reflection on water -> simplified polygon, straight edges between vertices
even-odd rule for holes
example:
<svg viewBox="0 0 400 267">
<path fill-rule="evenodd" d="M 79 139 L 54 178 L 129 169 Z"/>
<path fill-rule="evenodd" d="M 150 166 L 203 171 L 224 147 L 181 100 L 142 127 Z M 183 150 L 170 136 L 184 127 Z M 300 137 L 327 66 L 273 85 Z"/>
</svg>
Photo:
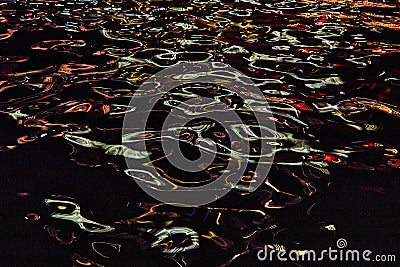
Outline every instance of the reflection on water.
<svg viewBox="0 0 400 267">
<path fill-rule="evenodd" d="M 399 222 L 395 215 L 399 202 L 395 196 L 399 191 L 398 181 L 400 164 L 398 130 L 400 115 L 400 10 L 397 1 L 305 1 L 140 1 L 86 0 L 74 1 L 10 1 L 0 2 L 0 152 L 2 172 L 2 204 L 14 212 L 2 214 L 9 236 L 1 242 L 6 247 L 4 261 L 19 266 L 34 266 L 38 263 L 48 266 L 128 266 L 132 264 L 161 264 L 175 266 L 248 264 L 257 263 L 256 252 L 266 244 L 272 250 L 326 248 L 338 237 L 349 236 L 355 246 L 393 247 L 398 231 L 394 232 Z M 194 157 L 211 146 L 204 138 L 217 147 L 217 157 L 213 163 L 193 176 L 168 164 L 169 151 L 163 151 L 159 140 L 161 120 L 176 106 L 182 115 L 207 114 L 210 106 L 200 103 L 188 106 L 182 102 L 196 96 L 210 97 L 237 111 L 245 125 L 231 123 L 231 131 L 252 145 L 246 172 L 232 192 L 212 204 L 195 208 L 176 207 L 159 203 L 142 192 L 134 181 L 148 183 L 160 190 L 173 190 L 175 185 L 195 186 L 213 181 L 223 173 L 229 161 L 240 161 L 241 142 L 230 142 L 226 129 L 212 120 L 198 119 L 179 129 L 169 128 L 162 134 L 173 141 L 177 130 L 184 155 Z M 158 92 L 140 92 L 138 88 L 149 77 L 167 67 L 186 61 L 210 61 L 227 63 L 249 76 L 263 92 L 273 112 L 276 131 L 269 131 L 274 138 L 262 136 L 245 104 L 229 89 L 203 84 L 186 85 L 170 91 L 157 106 L 147 131 L 121 136 L 123 116 L 136 110 L 128 105 L 131 96 Z M 257 177 L 254 165 L 267 163 L 259 148 L 261 142 L 272 142 L 275 158 L 269 177 Z M 124 157 L 141 163 L 141 169 L 127 169 Z M 253 179 L 263 179 L 263 185 L 251 193 Z M 155 168 L 151 168 L 143 161 L 149 154 Z M 121 145 L 121 138 L 133 145 L 129 147 Z M 227 77 L 231 74 L 222 72 L 213 74 Z M 137 144 L 146 139 L 146 147 Z M 234 150 L 238 157 L 228 157 Z"/>
</svg>

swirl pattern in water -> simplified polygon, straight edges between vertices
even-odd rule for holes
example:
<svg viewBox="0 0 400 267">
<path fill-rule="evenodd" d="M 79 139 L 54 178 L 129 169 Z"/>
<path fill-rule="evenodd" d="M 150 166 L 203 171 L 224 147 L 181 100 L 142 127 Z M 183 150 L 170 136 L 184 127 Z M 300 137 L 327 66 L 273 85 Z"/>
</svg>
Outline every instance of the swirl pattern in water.
<svg viewBox="0 0 400 267">
<path fill-rule="evenodd" d="M 307 249 L 322 250 L 335 243 L 336 238 L 345 237 L 354 248 L 373 248 L 374 252 L 395 250 L 399 244 L 399 174 L 400 163 L 398 131 L 400 127 L 400 14 L 399 1 L 302 0 L 274 1 L 253 0 L 237 1 L 158 1 L 81 0 L 77 1 L 10 0 L 0 2 L 0 162 L 2 238 L 2 266 L 192 266 L 205 265 L 214 266 L 267 264 L 257 260 L 257 251 L 267 246 L 270 251 L 295 250 L 300 255 Z M 269 131 L 273 138 L 263 136 L 245 102 L 229 88 L 207 84 L 186 84 L 168 92 L 157 103 L 147 123 L 147 131 L 122 135 L 122 125 L 125 114 L 135 113 L 136 107 L 129 105 L 130 98 L 158 92 L 140 91 L 140 87 L 148 78 L 166 68 L 191 61 L 225 63 L 242 72 L 260 88 L 273 114 L 268 119 L 275 123 L 276 129 Z M 197 186 L 212 182 L 225 172 L 230 161 L 240 166 L 242 142 L 230 142 L 229 131 L 250 144 L 247 167 L 240 180 L 228 194 L 212 203 L 198 207 L 179 207 L 158 202 L 143 192 L 136 182 L 149 184 L 157 190 L 173 190 L 176 185 Z M 218 150 L 215 160 L 199 172 L 189 173 L 170 165 L 168 159 L 173 152 L 164 150 L 160 141 L 161 133 L 173 140 L 177 129 L 182 153 L 193 160 L 212 145 Z M 230 122 L 230 129 L 225 129 L 222 124 L 206 118 L 213 104 L 200 101 L 190 106 L 184 102 L 195 97 L 211 98 L 239 114 L 242 123 Z M 161 129 L 162 121 L 175 108 L 182 116 L 205 115 L 179 128 Z M 268 177 L 260 177 L 255 170 L 256 164 L 270 164 L 259 148 L 262 141 L 273 145 L 274 159 Z M 125 159 L 137 162 L 138 168 L 128 168 Z M 275 262 L 285 265 L 310 265 L 303 262 Z M 262 185 L 253 191 L 254 180 L 262 181 Z M 221 70 L 220 78 L 233 78 Z M 135 145 L 138 140 L 145 140 L 145 146 Z M 130 141 L 130 146 L 123 145 L 121 140 Z"/>
</svg>

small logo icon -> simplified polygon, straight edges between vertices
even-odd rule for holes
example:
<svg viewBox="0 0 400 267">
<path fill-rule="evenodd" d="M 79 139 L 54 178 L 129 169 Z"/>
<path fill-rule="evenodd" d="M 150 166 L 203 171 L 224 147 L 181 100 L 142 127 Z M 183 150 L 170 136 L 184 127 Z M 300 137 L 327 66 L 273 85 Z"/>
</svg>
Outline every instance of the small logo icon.
<svg viewBox="0 0 400 267">
<path fill-rule="evenodd" d="M 347 247 L 347 243 L 346 239 L 342 238 L 341 238 L 337 240 L 336 244 L 339 249 L 341 249 Z"/>
</svg>

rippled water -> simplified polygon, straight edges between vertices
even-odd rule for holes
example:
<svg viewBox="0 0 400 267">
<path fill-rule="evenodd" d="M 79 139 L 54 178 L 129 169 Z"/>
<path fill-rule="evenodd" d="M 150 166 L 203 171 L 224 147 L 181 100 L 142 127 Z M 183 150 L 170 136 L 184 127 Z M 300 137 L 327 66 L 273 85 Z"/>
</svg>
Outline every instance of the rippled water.
<svg viewBox="0 0 400 267">
<path fill-rule="evenodd" d="M 399 173 L 400 163 L 398 134 L 400 114 L 400 10 L 394 1 L 169 1 L 10 1 L 0 1 L 0 162 L 2 238 L 2 262 L 7 266 L 109 266 L 160 265 L 177 266 L 258 264 L 256 252 L 265 245 L 274 250 L 324 249 L 335 244 L 337 238 L 346 238 L 351 247 L 395 252 L 399 244 Z M 196 175 L 190 175 L 169 165 L 158 139 L 162 120 L 176 105 L 194 96 L 213 97 L 244 116 L 247 127 L 236 128 L 237 135 L 244 139 L 250 136 L 252 153 L 257 162 L 263 160 L 257 149 L 262 139 L 238 96 L 225 88 L 203 84 L 182 86 L 166 94 L 149 123 L 150 132 L 128 137 L 147 140 L 146 147 L 129 148 L 121 144 L 123 115 L 136 111 L 128 102 L 145 80 L 165 68 L 186 61 L 224 62 L 246 74 L 263 92 L 270 106 L 276 126 L 275 159 L 268 177 L 256 177 L 251 163 L 237 186 L 228 195 L 208 205 L 195 208 L 176 207 L 159 203 L 142 191 L 134 180 L 158 184 L 159 180 L 190 186 L 207 183 L 217 178 L 228 164 L 230 151 L 238 149 L 220 125 L 207 119 L 193 120 L 181 134 L 182 148 L 188 157 L 196 157 L 197 150 L 193 147 L 199 137 L 211 138 L 219 147 L 220 155 L 214 163 Z M 123 156 L 139 160 L 149 152 L 157 168 L 128 169 Z M 187 107 L 186 112 L 208 112 L 201 103 L 194 107 Z M 263 185 L 251 193 L 252 179 L 264 179 Z"/>
</svg>

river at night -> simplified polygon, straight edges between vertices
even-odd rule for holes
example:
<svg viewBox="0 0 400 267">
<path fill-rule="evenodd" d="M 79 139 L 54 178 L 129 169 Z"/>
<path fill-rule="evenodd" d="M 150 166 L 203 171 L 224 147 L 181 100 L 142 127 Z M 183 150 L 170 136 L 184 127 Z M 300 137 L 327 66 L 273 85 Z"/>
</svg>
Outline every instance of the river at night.
<svg viewBox="0 0 400 267">
<path fill-rule="evenodd" d="M 333 262 L 327 258 L 322 262 L 273 259 L 273 263 L 258 259 L 258 252 L 264 249 L 270 253 L 295 251 L 293 255 L 301 256 L 311 249 L 319 252 L 328 248 L 347 248 L 372 251 L 372 255 L 397 255 L 400 242 L 400 153 L 400 2 L 392 1 L 301 0 L 297 1 L 231 0 L 154 1 L 80 0 L 75 1 L 9 0 L 0 2 L 0 217 L 1 266 L 116 266 L 323 266 L 358 266 L 356 262 Z M 243 87 L 233 89 L 206 83 L 188 83 L 162 94 L 146 82 L 156 73 L 186 62 L 211 63 L 219 69 L 209 74 L 218 80 L 233 79 L 224 66 L 230 66 L 256 86 L 269 106 L 270 115 L 264 118 L 275 126 L 265 134 L 247 105 L 260 103 Z M 157 192 L 174 192 L 180 186 L 193 187 L 210 183 L 226 174 L 225 184 L 230 192 L 205 205 L 173 205 L 154 199 L 138 185 L 145 184 Z M 200 163 L 201 171 L 188 172 L 171 164 L 169 160 L 176 151 L 165 147 L 160 140 L 162 134 L 178 142 L 184 156 L 193 160 L 215 148 L 218 154 L 210 164 Z M 124 131 L 124 119 L 128 114 L 141 119 L 143 115 L 130 101 L 145 96 L 155 103 L 143 132 L 134 126 L 130 135 Z M 228 118 L 217 121 L 207 118 L 211 105 L 224 104 L 224 110 L 237 114 L 241 121 L 236 124 Z M 188 121 L 183 128 L 166 128 L 162 123 L 174 110 Z M 268 166 L 268 175 L 260 175 L 257 165 Z M 263 154 L 262 144 L 271 145 L 270 155 Z M 239 181 L 232 184 L 229 179 L 236 175 Z M 242 174 L 236 172 L 245 163 Z M 340 247 L 338 240 L 348 242 Z"/>
</svg>

